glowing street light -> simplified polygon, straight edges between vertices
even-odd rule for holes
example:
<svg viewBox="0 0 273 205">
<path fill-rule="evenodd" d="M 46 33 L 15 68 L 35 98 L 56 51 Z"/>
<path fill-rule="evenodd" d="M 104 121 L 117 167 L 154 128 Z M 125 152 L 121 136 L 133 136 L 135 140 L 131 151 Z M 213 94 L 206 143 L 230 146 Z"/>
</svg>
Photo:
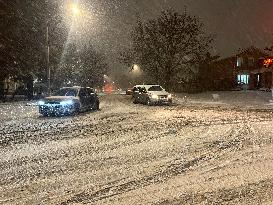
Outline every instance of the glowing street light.
<svg viewBox="0 0 273 205">
<path fill-rule="evenodd" d="M 70 6 L 71 13 L 72 13 L 74 17 L 77 16 L 79 16 L 80 12 L 80 10 L 78 4 L 74 3 L 71 3 Z"/>
<path fill-rule="evenodd" d="M 135 74 L 141 74 L 142 71 L 141 70 L 140 66 L 136 64 L 133 64 L 131 67 L 130 73 L 131 72 Z"/>
<path fill-rule="evenodd" d="M 136 71 L 140 69 L 140 67 L 136 64 L 133 65 L 133 70 Z"/>
</svg>

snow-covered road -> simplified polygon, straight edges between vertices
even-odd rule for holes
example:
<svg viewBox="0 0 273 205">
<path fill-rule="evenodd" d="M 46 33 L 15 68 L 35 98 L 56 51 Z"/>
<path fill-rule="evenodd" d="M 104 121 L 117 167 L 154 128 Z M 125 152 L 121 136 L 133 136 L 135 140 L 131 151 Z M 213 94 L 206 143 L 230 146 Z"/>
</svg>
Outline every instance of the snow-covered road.
<svg viewBox="0 0 273 205">
<path fill-rule="evenodd" d="M 38 115 L 36 106 L 27 106 L 23 103 L 7 104 L 0 104 L 0 204 L 112 204 L 123 205 L 134 204 L 152 204 L 156 205 L 179 204 L 257 204 L 273 202 L 273 112 L 269 110 L 250 110 L 225 106 L 215 107 L 192 105 L 157 106 L 151 107 L 133 104 L 128 96 L 116 95 L 102 96 L 101 103 L 101 111 L 95 112 L 83 113 L 77 116 L 60 118 L 54 117 L 43 118 Z"/>
</svg>

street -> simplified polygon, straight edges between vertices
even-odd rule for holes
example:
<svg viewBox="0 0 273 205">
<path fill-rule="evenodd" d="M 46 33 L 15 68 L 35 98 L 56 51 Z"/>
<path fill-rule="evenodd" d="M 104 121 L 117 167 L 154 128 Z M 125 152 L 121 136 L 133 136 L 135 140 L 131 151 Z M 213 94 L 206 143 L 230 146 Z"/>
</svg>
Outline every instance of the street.
<svg viewBox="0 0 273 205">
<path fill-rule="evenodd" d="M 139 104 L 132 104 L 130 96 L 120 95 L 107 95 L 101 97 L 101 111 L 82 113 L 76 116 L 56 117 L 40 117 L 35 105 L 18 102 L 0 105 L 0 204 L 58 204 L 62 205 L 79 204 L 120 205 L 137 204 L 141 205 L 148 204 L 160 205 L 187 204 L 271 204 L 273 200 L 273 159 L 272 155 L 273 147 L 273 110 L 245 109 L 241 107 L 217 106 L 212 107 L 206 106 L 174 104 L 170 106 L 147 106 Z"/>
</svg>

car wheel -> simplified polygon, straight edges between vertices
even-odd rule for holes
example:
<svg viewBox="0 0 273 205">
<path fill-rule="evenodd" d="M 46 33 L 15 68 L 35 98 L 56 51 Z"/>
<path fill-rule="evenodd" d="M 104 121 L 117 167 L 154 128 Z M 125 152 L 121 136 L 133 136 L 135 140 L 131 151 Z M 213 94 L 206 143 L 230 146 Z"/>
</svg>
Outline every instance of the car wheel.
<svg viewBox="0 0 273 205">
<path fill-rule="evenodd" d="M 138 102 L 134 96 L 133 98 L 133 103 L 135 104 L 139 103 Z"/>
<path fill-rule="evenodd" d="M 95 110 L 99 110 L 99 101 L 97 100 L 94 104 L 93 109 Z"/>
<path fill-rule="evenodd" d="M 147 98 L 146 103 L 146 105 L 151 106 L 152 104 L 151 100 L 149 99 L 151 98 Z"/>
<path fill-rule="evenodd" d="M 80 112 L 80 105 L 79 104 L 75 104 L 74 107 L 75 105 L 74 110 L 72 114 L 74 115 L 78 115 Z"/>
<path fill-rule="evenodd" d="M 42 113 L 43 118 L 44 117 L 48 117 L 50 115 L 47 113 Z"/>
</svg>

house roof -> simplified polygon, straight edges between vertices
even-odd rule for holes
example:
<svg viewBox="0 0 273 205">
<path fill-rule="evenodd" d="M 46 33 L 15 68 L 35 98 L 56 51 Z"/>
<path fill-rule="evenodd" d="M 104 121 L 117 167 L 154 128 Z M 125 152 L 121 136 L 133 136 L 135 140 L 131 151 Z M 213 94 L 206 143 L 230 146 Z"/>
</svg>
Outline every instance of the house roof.
<svg viewBox="0 0 273 205">
<path fill-rule="evenodd" d="M 265 57 L 269 56 L 266 52 L 260 49 L 253 46 L 250 47 L 245 49 L 239 50 L 241 51 L 237 54 L 235 55 L 238 56 L 252 56 L 261 57 Z"/>
</svg>

